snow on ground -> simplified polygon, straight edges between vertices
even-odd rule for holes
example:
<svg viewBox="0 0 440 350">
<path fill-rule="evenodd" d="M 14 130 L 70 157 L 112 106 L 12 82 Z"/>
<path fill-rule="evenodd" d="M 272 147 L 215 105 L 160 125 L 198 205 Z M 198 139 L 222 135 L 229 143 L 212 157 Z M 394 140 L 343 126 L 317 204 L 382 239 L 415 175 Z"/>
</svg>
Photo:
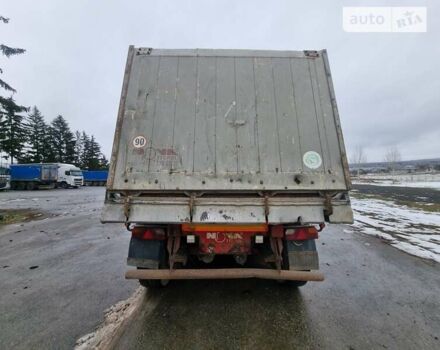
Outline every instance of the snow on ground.
<svg viewBox="0 0 440 350">
<path fill-rule="evenodd" d="M 394 204 L 393 202 L 375 199 L 362 199 L 352 198 L 352 206 L 355 216 L 355 221 L 354 228 L 364 233 L 378 237 L 388 242 L 393 246 L 410 254 L 435 261 L 440 263 L 440 214 L 435 212 L 428 212 Z"/>
<path fill-rule="evenodd" d="M 427 188 L 431 188 L 435 189 L 440 190 L 440 173 L 404 173 L 402 174 L 369 174 L 363 175 L 359 178 L 353 178 L 353 184 L 366 184 L 378 186 L 395 186 L 404 187 Z"/>
<path fill-rule="evenodd" d="M 367 181 L 359 180 L 355 180 L 351 182 L 354 184 L 365 184 L 377 186 L 385 186 L 387 187 L 392 186 L 405 187 L 426 188 L 430 188 L 438 190 L 440 190 L 440 181 L 413 182 L 409 182 L 394 180 L 396 181 L 390 180 L 371 180 Z"/>
</svg>

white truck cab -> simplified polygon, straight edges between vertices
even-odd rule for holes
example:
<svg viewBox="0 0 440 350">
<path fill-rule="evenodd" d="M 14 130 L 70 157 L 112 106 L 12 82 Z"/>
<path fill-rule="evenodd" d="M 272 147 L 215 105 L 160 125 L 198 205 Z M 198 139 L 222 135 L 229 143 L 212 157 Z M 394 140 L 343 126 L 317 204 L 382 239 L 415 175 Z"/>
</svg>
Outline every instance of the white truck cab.
<svg viewBox="0 0 440 350">
<path fill-rule="evenodd" d="M 58 178 L 57 183 L 58 187 L 66 188 L 71 187 L 76 188 L 83 185 L 83 175 L 81 169 L 71 164 L 66 164 L 58 163 Z"/>
</svg>

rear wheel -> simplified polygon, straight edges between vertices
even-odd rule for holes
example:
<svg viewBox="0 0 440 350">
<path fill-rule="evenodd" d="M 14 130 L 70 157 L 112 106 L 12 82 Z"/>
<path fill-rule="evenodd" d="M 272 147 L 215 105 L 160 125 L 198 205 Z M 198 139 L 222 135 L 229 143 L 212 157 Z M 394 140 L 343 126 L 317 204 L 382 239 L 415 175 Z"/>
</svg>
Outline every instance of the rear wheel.
<svg viewBox="0 0 440 350">
<path fill-rule="evenodd" d="M 170 280 L 154 280 L 140 279 L 139 282 L 143 287 L 150 288 L 161 288 L 165 287 L 169 284 Z M 163 244 L 161 250 L 159 265 L 159 269 L 168 269 L 169 267 L 168 259 L 168 255 L 166 247 L 166 244 Z M 147 268 L 137 267 L 137 269 L 149 269 Z"/>
<path fill-rule="evenodd" d="M 290 269 L 289 262 L 288 251 L 287 247 L 287 243 L 284 239 L 283 243 L 282 260 L 282 269 L 284 270 L 288 270 Z M 286 286 L 293 287 L 301 287 L 303 286 L 308 282 L 306 281 L 283 280 L 280 280 L 279 283 Z"/>
<path fill-rule="evenodd" d="M 17 182 L 16 187 L 17 190 L 24 190 L 25 186 L 25 183 L 23 182 Z"/>
<path fill-rule="evenodd" d="M 35 188 L 35 184 L 32 182 L 28 182 L 26 185 L 26 190 L 34 190 Z"/>
</svg>

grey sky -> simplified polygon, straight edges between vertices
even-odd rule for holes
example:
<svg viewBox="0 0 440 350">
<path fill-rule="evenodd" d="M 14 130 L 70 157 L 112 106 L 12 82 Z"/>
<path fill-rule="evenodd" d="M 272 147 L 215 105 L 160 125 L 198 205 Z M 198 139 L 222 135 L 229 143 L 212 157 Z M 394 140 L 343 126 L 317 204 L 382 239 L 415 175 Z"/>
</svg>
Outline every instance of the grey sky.
<svg viewBox="0 0 440 350">
<path fill-rule="evenodd" d="M 363 145 L 370 161 L 381 161 L 387 148 L 397 145 L 404 159 L 431 158 L 440 157 L 440 19 L 440 3 L 436 1 L 339 1 L 335 0 L 311 1 L 181 1 L 114 1 L 1 0 L 1 15 L 11 18 L 10 24 L 0 26 L 2 43 L 27 49 L 26 54 L 8 59 L 2 57 L 0 66 L 4 68 L 3 78 L 19 91 L 14 98 L 23 105 L 37 105 L 49 121 L 59 114 L 67 118 L 72 128 L 86 131 L 95 135 L 101 144 L 106 155 L 110 154 L 123 73 L 128 45 L 162 48 L 234 48 L 298 50 L 327 48 L 330 61 L 348 154 L 358 145 Z M 342 6 L 428 6 L 428 33 L 345 33 L 342 28 Z"/>
</svg>

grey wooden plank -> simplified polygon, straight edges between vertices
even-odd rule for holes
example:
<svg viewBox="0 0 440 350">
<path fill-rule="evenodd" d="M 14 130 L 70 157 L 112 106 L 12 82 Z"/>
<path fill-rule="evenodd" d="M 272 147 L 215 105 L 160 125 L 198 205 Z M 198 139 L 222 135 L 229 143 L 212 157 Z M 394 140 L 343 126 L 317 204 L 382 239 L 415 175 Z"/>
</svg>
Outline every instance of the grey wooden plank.
<svg viewBox="0 0 440 350">
<path fill-rule="evenodd" d="M 325 128 L 329 151 L 328 158 L 329 156 L 330 169 L 333 173 L 336 172 L 343 173 L 340 155 L 337 131 L 337 127 L 335 121 L 329 88 L 323 58 L 315 62 L 315 67 L 317 76 L 319 95 L 322 108 L 322 115 Z"/>
<path fill-rule="evenodd" d="M 279 141 L 277 122 L 277 113 L 275 105 L 272 66 L 271 58 L 254 58 L 254 68 L 256 92 L 256 105 L 258 128 L 258 134 L 260 165 L 261 173 L 276 173 L 282 171 L 281 167 Z"/>
<path fill-rule="evenodd" d="M 215 141 L 216 95 L 216 57 L 198 57 L 197 88 L 197 100 L 195 134 L 194 157 L 194 172 L 199 173 L 213 174 L 215 171 Z"/>
<path fill-rule="evenodd" d="M 259 57 L 275 57 L 298 58 L 304 58 L 305 56 L 304 51 L 280 51 L 274 50 L 270 51 L 264 50 L 221 49 L 163 49 L 137 48 L 140 52 L 144 52 L 145 55 L 156 56 L 167 56 L 192 57 L 196 56 L 203 57 L 252 57 L 250 58 Z"/>
<path fill-rule="evenodd" d="M 152 136 L 152 149 L 153 153 L 150 158 L 149 169 L 150 172 L 170 172 L 172 164 L 168 161 L 172 155 L 173 132 L 174 124 L 176 96 L 176 87 L 178 75 L 178 71 L 179 57 L 162 57 L 160 62 L 157 86 L 157 97 Z"/>
<path fill-rule="evenodd" d="M 237 158 L 236 135 L 236 131 L 233 125 L 236 119 L 236 106 L 235 85 L 234 62 L 234 58 L 226 58 L 222 57 L 217 59 L 217 64 L 216 110 L 216 174 L 237 173 Z"/>
<path fill-rule="evenodd" d="M 140 70 L 139 75 L 139 81 L 136 93 L 136 103 L 135 112 L 130 117 L 130 124 L 129 133 L 126 137 L 126 142 L 130 156 L 127 160 L 127 168 L 137 177 L 136 173 L 142 177 L 142 173 L 147 169 L 150 157 L 155 100 L 159 61 L 160 57 L 149 57 L 137 56 L 136 65 Z M 144 147 L 138 148 L 133 148 L 133 140 L 140 136 L 144 137 L 146 141 Z"/>
<path fill-rule="evenodd" d="M 181 57 L 179 60 L 179 75 L 177 85 L 177 91 L 176 106 L 173 135 L 173 145 L 172 149 L 177 154 L 168 156 L 176 158 L 172 163 L 173 170 L 189 173 L 193 172 L 194 140 L 195 135 L 196 99 L 197 71 L 197 57 Z"/>
<path fill-rule="evenodd" d="M 130 154 L 131 150 L 129 142 L 133 134 L 132 121 L 131 119 L 136 110 L 137 95 L 137 91 L 140 82 L 141 68 L 139 62 L 140 58 L 134 54 L 132 63 L 129 82 L 128 83 L 127 92 L 123 114 L 120 136 L 116 169 L 115 168 L 116 176 L 115 180 L 120 186 L 123 179 L 127 178 L 127 174 L 130 170 L 130 165 L 132 158 Z"/>
<path fill-rule="evenodd" d="M 258 145 L 255 100 L 255 86 L 253 70 L 253 58 L 235 58 L 235 68 L 236 104 L 237 118 L 234 126 L 237 131 L 238 163 L 238 169 L 239 173 L 250 174 L 259 172 Z"/>
<path fill-rule="evenodd" d="M 321 146 L 322 152 L 322 165 L 326 174 L 330 169 L 330 151 L 328 145 L 327 135 L 323 117 L 320 94 L 319 93 L 318 79 L 316 71 L 315 60 L 308 60 L 310 76 L 312 87 L 312 91 L 314 99 L 315 105 L 316 118 L 318 127 L 319 138 Z"/>
<path fill-rule="evenodd" d="M 308 59 L 294 59 L 290 61 L 291 65 L 291 70 L 294 89 L 298 122 L 299 132 L 301 135 L 301 145 L 302 157 L 306 152 L 313 151 L 322 155 L 322 150 L 320 142 L 314 99 L 308 63 Z M 316 170 L 303 166 L 303 171 L 306 173 L 316 172 Z"/>
<path fill-rule="evenodd" d="M 291 75 L 290 62 L 290 58 L 272 58 L 275 92 L 275 99 L 277 107 L 278 117 L 278 132 L 280 139 L 280 145 L 282 168 L 283 172 L 289 172 L 298 173 L 302 171 L 302 156 L 300 144 L 300 136 L 298 130 L 298 121 Z"/>
</svg>

